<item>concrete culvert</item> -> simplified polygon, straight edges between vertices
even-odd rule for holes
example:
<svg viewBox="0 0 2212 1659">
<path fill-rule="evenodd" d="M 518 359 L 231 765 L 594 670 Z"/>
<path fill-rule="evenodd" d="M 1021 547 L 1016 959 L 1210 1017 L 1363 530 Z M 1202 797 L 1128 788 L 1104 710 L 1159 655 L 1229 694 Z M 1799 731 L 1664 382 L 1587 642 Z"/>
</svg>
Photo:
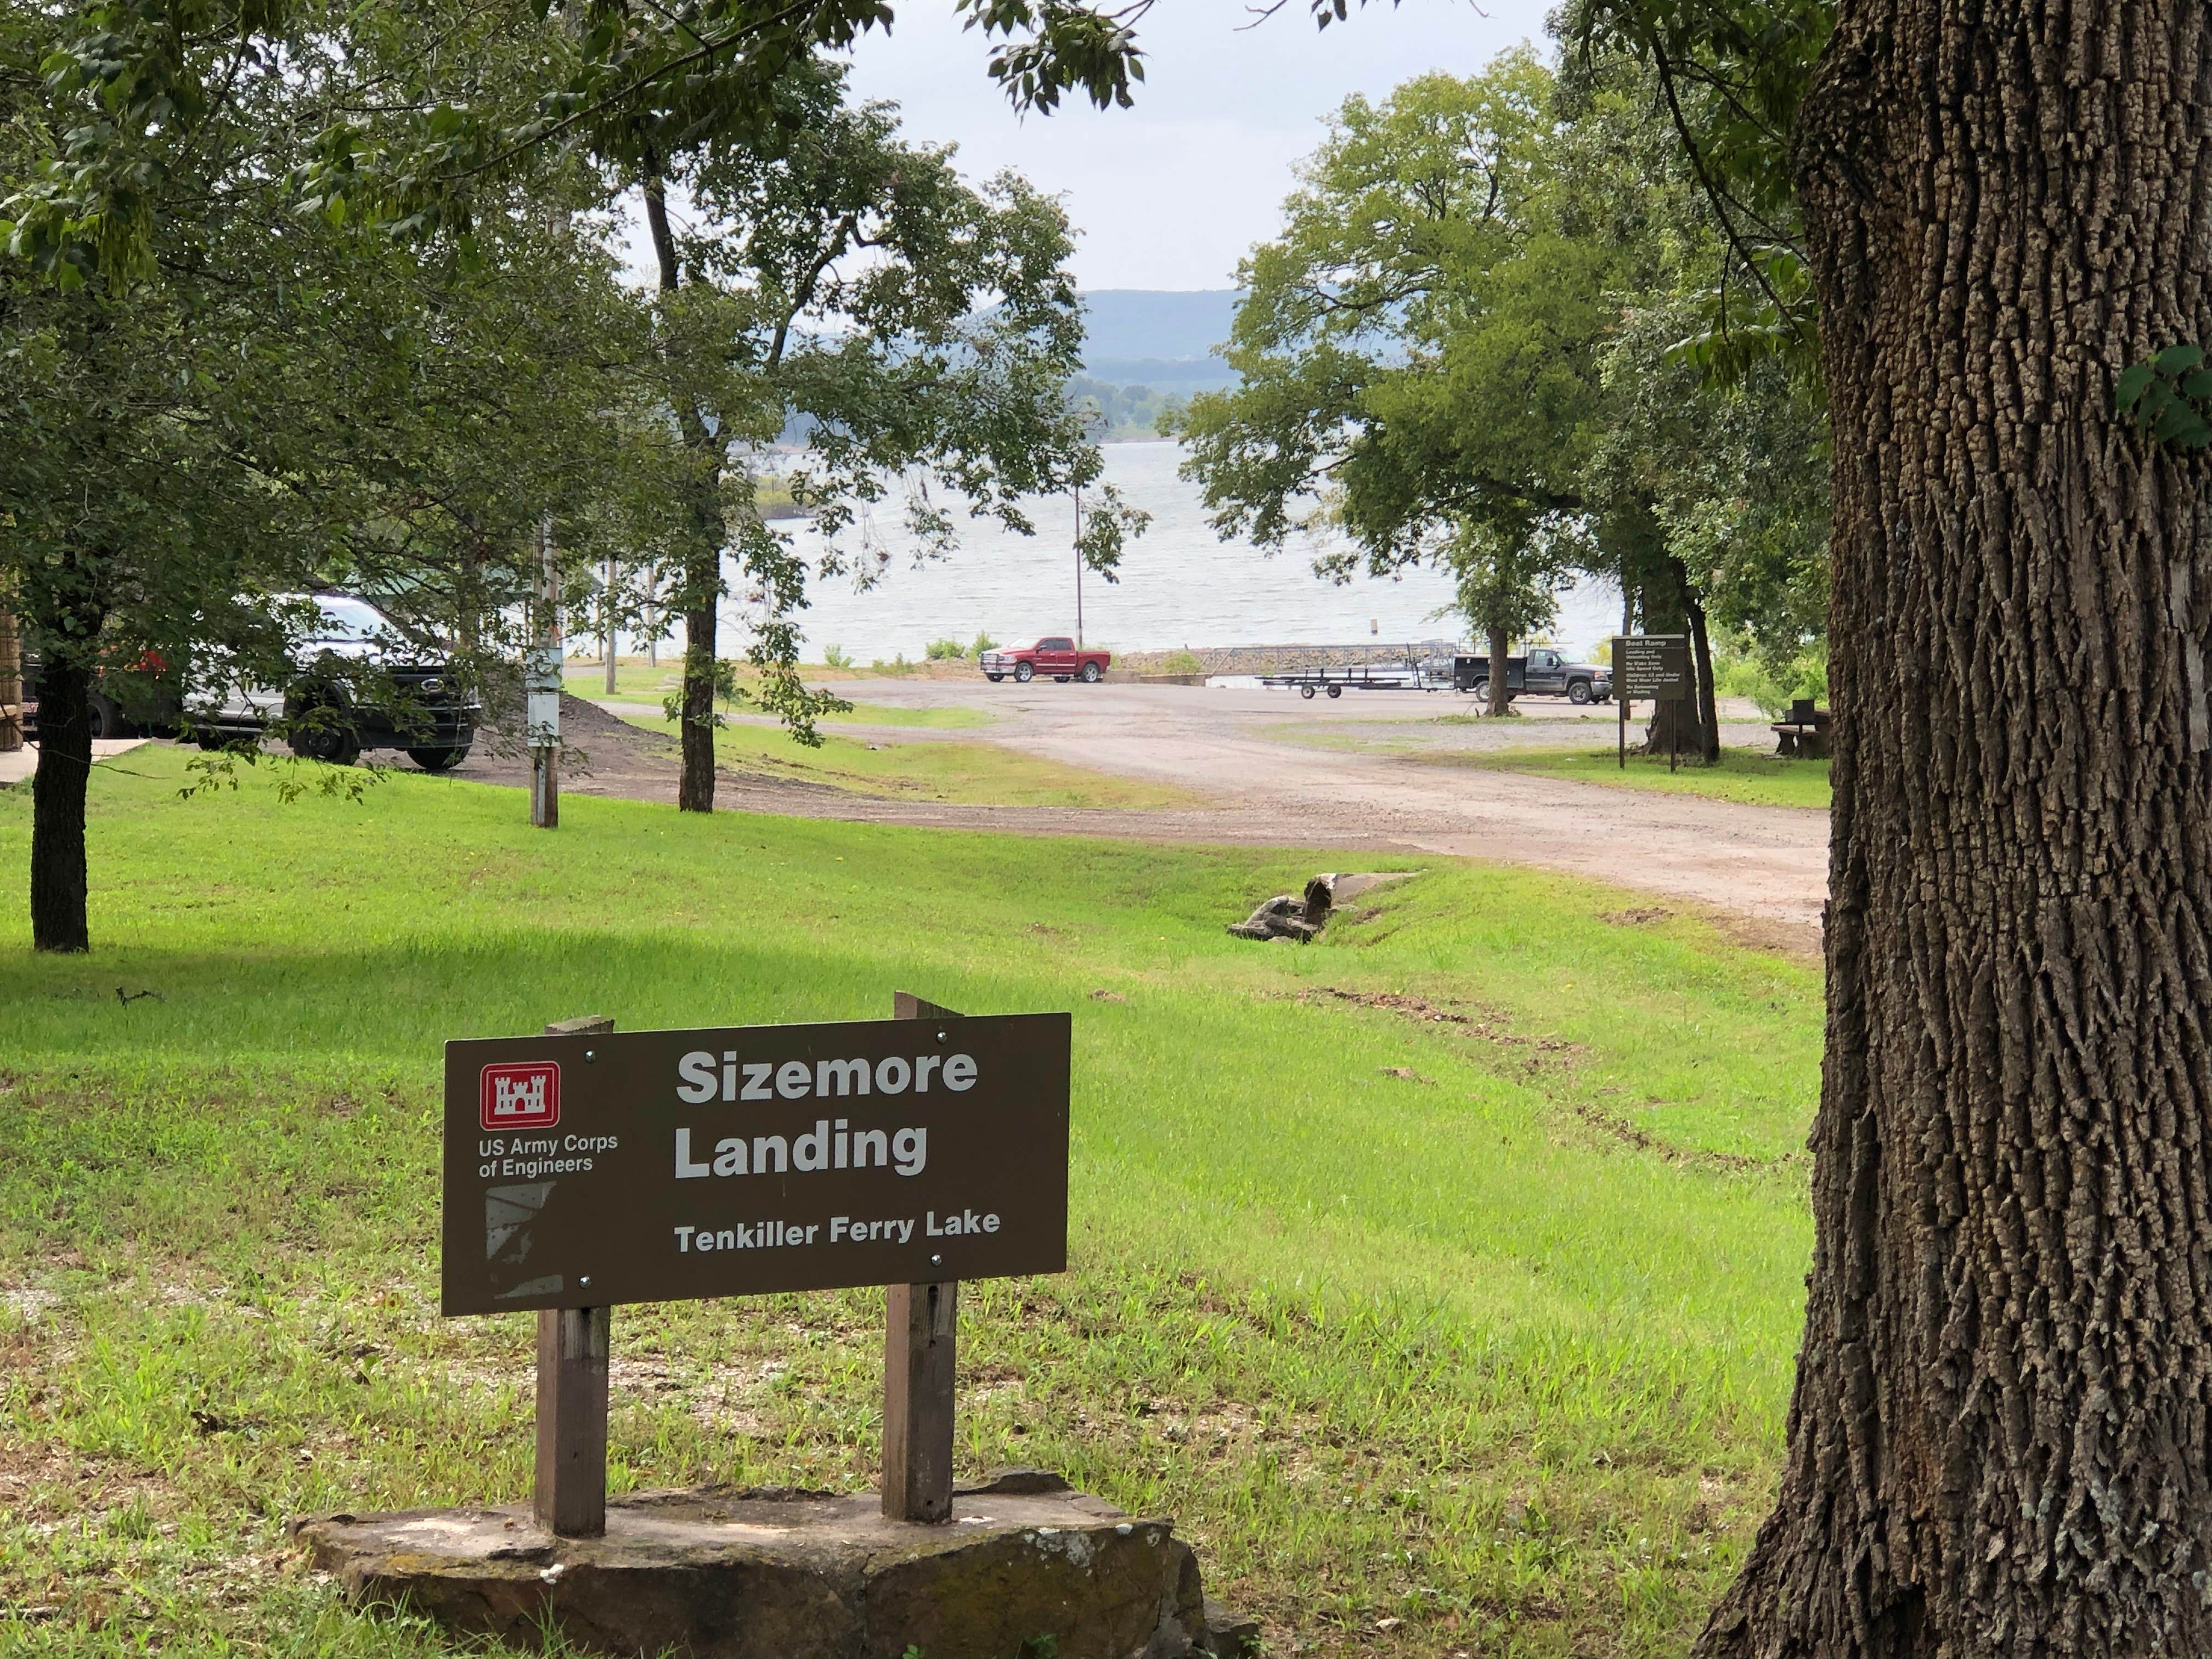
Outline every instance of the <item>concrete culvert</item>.
<svg viewBox="0 0 2212 1659">
<path fill-rule="evenodd" d="M 1307 883 L 1302 895 L 1279 894 L 1263 902 L 1243 922 L 1231 925 L 1225 930 L 1233 937 L 1261 940 L 1288 939 L 1305 943 L 1321 933 L 1336 908 L 1352 896 L 1386 882 L 1404 879 L 1414 872 L 1393 872 L 1320 873 Z"/>
</svg>

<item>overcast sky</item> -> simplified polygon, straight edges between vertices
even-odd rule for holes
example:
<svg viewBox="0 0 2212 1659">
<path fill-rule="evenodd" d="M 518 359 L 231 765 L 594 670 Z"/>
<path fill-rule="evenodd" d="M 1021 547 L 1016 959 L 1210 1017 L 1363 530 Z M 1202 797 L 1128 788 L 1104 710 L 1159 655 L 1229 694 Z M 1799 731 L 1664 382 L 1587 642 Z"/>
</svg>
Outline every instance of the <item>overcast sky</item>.
<svg viewBox="0 0 2212 1659">
<path fill-rule="evenodd" d="M 1081 237 L 1075 264 L 1083 288 L 1210 289 L 1231 286 L 1238 258 L 1274 232 L 1294 163 L 1316 146 L 1322 118 L 1354 91 L 1378 97 L 1411 76 L 1436 68 L 1465 75 L 1524 39 L 1542 46 L 1548 0 L 1407 0 L 1355 9 L 1349 21 L 1317 33 L 1302 0 L 1258 26 L 1241 0 L 1160 0 L 1139 27 L 1147 73 L 1133 109 L 1099 112 L 1072 98 L 1052 117 L 1018 117 L 985 72 L 988 50 L 978 33 L 962 31 L 950 0 L 901 0 L 892 35 L 870 34 L 856 52 L 855 91 L 901 104 L 911 137 L 958 144 L 963 170 L 975 179 L 1013 166 L 1045 190 L 1062 194 Z"/>
</svg>

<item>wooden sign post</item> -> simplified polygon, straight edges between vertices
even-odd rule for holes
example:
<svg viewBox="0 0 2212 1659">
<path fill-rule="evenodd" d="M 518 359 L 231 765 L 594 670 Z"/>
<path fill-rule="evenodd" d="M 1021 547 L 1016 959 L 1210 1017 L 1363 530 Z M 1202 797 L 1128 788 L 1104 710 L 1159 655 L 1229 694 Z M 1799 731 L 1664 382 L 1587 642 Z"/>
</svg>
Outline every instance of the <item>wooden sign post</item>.
<svg viewBox="0 0 2212 1659">
<path fill-rule="evenodd" d="M 559 1536 L 601 1536 L 605 1529 L 606 1467 L 611 1306 L 543 1309 L 538 1312 L 536 1429 L 533 1510 L 538 1522 Z M 613 1033 L 612 1018 L 588 1017 L 547 1024 L 546 1036 L 599 1036 Z"/>
<path fill-rule="evenodd" d="M 951 1520 L 956 1380 L 957 1281 L 951 1280 L 888 1286 L 883 1430 L 882 1510 L 888 1518 L 935 1523 Z M 953 1017 L 953 1011 L 902 992 L 894 994 L 895 1018 L 925 1019 Z"/>
</svg>

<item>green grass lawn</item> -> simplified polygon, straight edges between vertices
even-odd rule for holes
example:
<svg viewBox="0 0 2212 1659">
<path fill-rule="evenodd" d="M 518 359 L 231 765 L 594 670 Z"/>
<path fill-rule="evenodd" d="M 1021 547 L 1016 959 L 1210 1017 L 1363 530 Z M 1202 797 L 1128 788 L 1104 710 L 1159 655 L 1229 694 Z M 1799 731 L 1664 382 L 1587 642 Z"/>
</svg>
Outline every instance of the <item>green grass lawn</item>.
<svg viewBox="0 0 2212 1659">
<path fill-rule="evenodd" d="M 1724 747 L 1718 767 L 1708 768 L 1688 762 L 1670 771 L 1667 757 L 1629 754 L 1624 769 L 1615 744 L 1599 748 L 1571 746 L 1515 749 L 1476 755 L 1428 753 L 1410 757 L 1427 763 L 1528 773 L 1617 787 L 1695 794 L 1751 804 L 1827 809 L 1830 804 L 1829 763 L 1824 760 L 1786 760 L 1765 752 Z"/>
<path fill-rule="evenodd" d="M 268 781 L 181 803 L 181 756 L 155 748 L 94 774 L 93 956 L 34 957 L 20 898 L 31 815 L 27 790 L 0 791 L 0 1652 L 422 1656 L 457 1651 L 412 1620 L 349 1615 L 285 1540 L 290 1514 L 521 1498 L 530 1470 L 531 1321 L 435 1317 L 436 1120 L 441 1041 L 603 1012 L 629 1027 L 883 1016 L 900 988 L 967 1011 L 1075 1010 L 1073 1269 L 1050 1279 L 973 1283 L 962 1297 L 960 1473 L 1041 1463 L 1131 1509 L 1170 1514 L 1200 1546 L 1213 1594 L 1261 1614 L 1276 1654 L 1613 1656 L 1682 1653 L 1747 1545 L 1771 1489 L 1809 1249 L 1802 1143 L 1814 1099 L 1821 1016 L 1816 974 L 1616 892 L 1553 877 L 1438 861 L 1309 947 L 1233 941 L 1222 926 L 1337 856 L 1005 837 L 726 815 L 575 796 L 556 833 L 531 830 L 520 793 L 395 774 L 361 800 L 278 803 Z M 623 1309 L 615 1317 L 611 1474 L 618 1490 L 710 1480 L 856 1488 L 872 1480 L 879 1430 L 880 1296 L 855 1292 Z"/>
<path fill-rule="evenodd" d="M 854 701 L 850 711 L 825 716 L 823 725 L 864 725 L 947 730 L 976 729 L 994 724 L 994 716 L 986 710 L 964 706 L 913 707 Z"/>
<path fill-rule="evenodd" d="M 617 690 L 611 699 L 605 692 L 603 671 L 595 666 L 581 668 L 572 665 L 566 671 L 564 684 L 569 694 L 596 702 L 614 701 L 658 704 L 677 690 L 680 670 L 623 662 L 617 665 Z M 991 725 L 993 718 L 987 711 L 966 707 L 918 708 L 854 701 L 850 711 L 823 716 L 824 725 L 868 725 L 935 729 L 974 729 Z M 809 684 L 837 685 L 839 677 L 827 671 L 808 670 Z M 726 710 L 744 706 L 723 704 Z"/>
<path fill-rule="evenodd" d="M 883 796 L 964 804 L 1134 809 L 1203 805 L 1201 798 L 1174 786 L 1100 773 L 984 743 L 947 741 L 871 743 L 864 738 L 826 734 L 819 748 L 799 745 L 780 726 L 747 723 L 726 726 L 715 732 L 717 759 L 739 769 Z M 630 723 L 673 738 L 678 732 L 676 722 L 631 715 Z"/>
</svg>

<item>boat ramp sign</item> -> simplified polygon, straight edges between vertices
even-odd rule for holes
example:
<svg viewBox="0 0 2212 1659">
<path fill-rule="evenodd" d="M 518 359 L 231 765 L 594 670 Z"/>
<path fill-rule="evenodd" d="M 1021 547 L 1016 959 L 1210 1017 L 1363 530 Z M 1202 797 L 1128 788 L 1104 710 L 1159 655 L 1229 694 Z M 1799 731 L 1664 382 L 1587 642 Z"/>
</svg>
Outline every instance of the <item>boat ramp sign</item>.
<svg viewBox="0 0 2212 1659">
<path fill-rule="evenodd" d="M 1614 637 L 1614 686 L 1617 696 L 1629 701 L 1677 701 L 1690 696 L 1691 675 L 1689 645 L 1686 635 L 1621 635 Z"/>
</svg>

